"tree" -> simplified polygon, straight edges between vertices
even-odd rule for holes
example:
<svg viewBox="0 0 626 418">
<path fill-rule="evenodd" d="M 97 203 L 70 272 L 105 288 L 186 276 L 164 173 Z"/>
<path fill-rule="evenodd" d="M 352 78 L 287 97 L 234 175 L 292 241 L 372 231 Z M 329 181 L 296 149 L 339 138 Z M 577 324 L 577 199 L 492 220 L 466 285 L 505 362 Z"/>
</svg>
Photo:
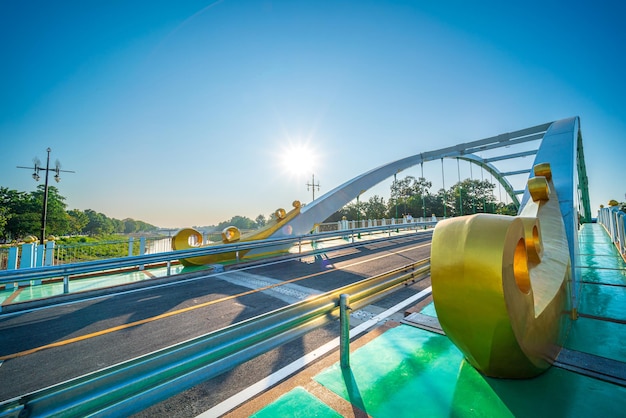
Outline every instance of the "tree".
<svg viewBox="0 0 626 418">
<path fill-rule="evenodd" d="M 443 207 L 444 207 L 442 197 L 439 193 L 434 195 L 430 194 L 424 196 L 424 203 L 425 209 L 422 211 L 427 215 L 424 217 L 429 218 L 433 215 L 437 217 L 442 217 L 444 212 Z"/>
<path fill-rule="evenodd" d="M 61 196 L 57 188 L 53 186 L 48 186 L 47 210 L 46 219 L 46 235 L 65 235 L 69 229 L 70 223 L 70 218 L 66 211 L 65 197 Z M 33 208 L 39 207 L 39 214 L 43 208 L 45 188 L 45 185 L 38 185 L 37 190 L 31 193 Z"/>
<path fill-rule="evenodd" d="M 452 186 L 447 193 L 452 198 L 448 200 L 450 207 L 450 216 L 457 216 L 471 214 L 481 212 L 487 212 L 488 203 L 491 204 L 492 212 L 495 203 L 495 199 L 493 195 L 494 184 L 484 180 L 465 179 L 461 182 L 459 182 Z"/>
<path fill-rule="evenodd" d="M 137 232 L 139 228 L 139 226 L 135 220 L 130 218 L 127 218 L 123 220 L 124 224 L 124 233 L 129 234 L 131 234 Z"/>
<path fill-rule="evenodd" d="M 385 199 L 377 195 L 373 195 L 375 196 L 370 197 L 368 201 L 363 204 L 363 211 L 366 219 L 381 219 L 385 217 L 387 210 L 387 208 L 384 200 Z"/>
<path fill-rule="evenodd" d="M 124 233 L 125 225 L 124 221 L 118 219 L 112 218 L 108 218 L 112 225 L 114 234 L 115 233 Z"/>
<path fill-rule="evenodd" d="M 255 221 L 257 228 L 261 228 L 265 226 L 266 224 L 266 219 L 264 215 L 260 214 L 256 217 Z"/>
<path fill-rule="evenodd" d="M 362 202 L 353 202 L 355 203 L 350 203 L 345 206 L 344 207 L 344 216 L 345 216 L 347 220 L 359 220 L 363 218 L 362 206 Z"/>
<path fill-rule="evenodd" d="M 0 190 L 0 201 L 2 205 L 6 223 L 2 232 L 3 239 L 18 239 L 30 235 L 37 235 L 41 227 L 41 205 L 37 210 L 33 203 L 31 194 L 24 192 L 20 192 L 2 187 Z"/>
<path fill-rule="evenodd" d="M 391 189 L 389 211 L 390 216 L 395 217 L 399 207 L 403 215 L 409 213 L 415 216 L 421 216 L 424 211 L 423 207 L 430 188 L 432 187 L 432 183 L 428 181 L 423 177 L 416 178 L 412 176 L 407 176 L 403 179 L 392 182 Z M 390 203 L 393 199 L 393 204 Z"/>
<path fill-rule="evenodd" d="M 256 225 L 254 221 L 249 218 L 242 216 L 237 215 L 232 217 L 229 221 L 224 221 L 220 223 L 216 226 L 216 230 L 220 231 L 229 226 L 234 226 L 241 230 L 248 230 L 255 229 Z"/>
<path fill-rule="evenodd" d="M 73 209 L 67 212 L 69 216 L 69 227 L 67 233 L 74 235 L 81 234 L 89 222 L 89 218 L 84 212 L 77 209 Z"/>
<path fill-rule="evenodd" d="M 6 228 L 9 220 L 12 215 L 9 206 L 10 201 L 9 194 L 9 189 L 4 187 L 0 187 L 0 237 L 6 240 L 9 233 Z"/>
<path fill-rule="evenodd" d="M 113 233 L 114 229 L 114 226 L 110 219 L 103 214 L 95 211 L 91 209 L 87 209 L 84 213 L 88 217 L 89 221 L 83 231 L 87 234 L 92 236 L 101 235 L 107 235 Z"/>
<path fill-rule="evenodd" d="M 5 228 L 7 224 L 10 214 L 8 210 L 8 207 L 2 206 L 0 206 L 0 237 L 4 237 L 5 235 Z"/>
<path fill-rule="evenodd" d="M 496 208 L 495 213 L 504 215 L 508 215 L 513 216 L 517 215 L 517 208 L 515 204 L 513 203 L 505 204 L 501 202 L 496 205 Z"/>
</svg>

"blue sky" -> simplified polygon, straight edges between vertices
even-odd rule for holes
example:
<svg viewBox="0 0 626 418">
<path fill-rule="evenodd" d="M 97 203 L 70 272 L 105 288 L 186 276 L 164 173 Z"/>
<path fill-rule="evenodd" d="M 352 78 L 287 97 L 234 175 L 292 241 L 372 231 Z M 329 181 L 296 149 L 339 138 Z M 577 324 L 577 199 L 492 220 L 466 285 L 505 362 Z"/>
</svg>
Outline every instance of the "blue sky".
<svg viewBox="0 0 626 418">
<path fill-rule="evenodd" d="M 234 215 L 267 216 L 279 207 L 290 208 L 292 200 L 311 201 L 305 185 L 314 172 L 322 194 L 365 171 L 403 157 L 572 116 L 580 115 L 593 211 L 610 199 L 624 200 L 624 135 L 626 131 L 625 2 L 534 2 L 396 1 L 131 1 L 0 1 L 0 138 L 1 148 L 0 185 L 27 192 L 36 189 L 29 172 L 14 167 L 31 164 L 34 156 L 44 160 L 46 147 L 52 147 L 52 160 L 59 159 L 63 168 L 77 173 L 64 175 L 58 186 L 70 209 L 93 209 L 119 219 L 129 217 L 165 227 L 215 224 Z M 282 164 L 286 152 L 303 144 L 310 149 L 312 167 L 295 172 Z M 426 177 L 441 188 L 441 166 L 433 163 L 424 166 Z M 362 197 L 376 193 L 388 198 L 387 182 Z M 419 166 L 400 174 L 420 176 Z M 450 179 L 456 176 L 456 166 L 450 166 Z"/>
</svg>

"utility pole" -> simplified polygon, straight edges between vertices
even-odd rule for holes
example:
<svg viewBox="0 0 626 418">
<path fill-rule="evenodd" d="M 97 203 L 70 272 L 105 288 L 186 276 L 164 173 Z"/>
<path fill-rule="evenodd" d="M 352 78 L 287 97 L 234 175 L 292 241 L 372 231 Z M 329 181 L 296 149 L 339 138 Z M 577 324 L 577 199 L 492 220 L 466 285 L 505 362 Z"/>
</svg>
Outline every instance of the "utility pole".
<svg viewBox="0 0 626 418">
<path fill-rule="evenodd" d="M 45 168 L 41 167 L 41 164 L 38 158 L 34 158 L 34 167 L 17 166 L 17 168 L 29 169 L 34 170 L 32 176 L 35 181 L 40 181 L 39 171 L 45 171 L 45 176 L 44 195 L 41 222 L 41 230 L 40 243 L 44 244 L 47 215 L 48 189 L 48 183 L 49 173 L 52 171 L 56 173 L 54 177 L 56 182 L 60 182 L 60 172 L 75 173 L 74 171 L 62 170 L 60 169 L 61 165 L 58 159 L 55 163 L 55 168 L 50 168 L 50 158 L 51 148 L 47 147 L 47 159 Z"/>
<path fill-rule="evenodd" d="M 317 184 L 315 184 L 315 181 L 314 174 L 312 174 L 312 179 L 311 183 L 307 183 L 306 185 L 307 187 L 307 191 L 309 191 L 311 187 L 312 191 L 312 199 L 314 202 L 315 198 L 315 189 L 317 188 L 318 192 L 320 189 L 319 180 Z"/>
</svg>

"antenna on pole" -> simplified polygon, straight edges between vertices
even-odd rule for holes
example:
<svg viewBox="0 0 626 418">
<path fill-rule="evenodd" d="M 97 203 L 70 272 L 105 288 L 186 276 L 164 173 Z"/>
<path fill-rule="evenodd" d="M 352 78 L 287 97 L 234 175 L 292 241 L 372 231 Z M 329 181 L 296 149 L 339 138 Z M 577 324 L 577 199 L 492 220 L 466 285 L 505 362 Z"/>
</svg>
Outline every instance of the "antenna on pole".
<svg viewBox="0 0 626 418">
<path fill-rule="evenodd" d="M 312 179 L 311 183 L 307 183 L 306 185 L 307 187 L 307 191 L 312 190 L 312 200 L 315 200 L 315 189 L 317 188 L 318 192 L 320 189 L 319 180 L 317 184 L 315 184 L 315 181 L 314 174 L 312 174 Z"/>
</svg>

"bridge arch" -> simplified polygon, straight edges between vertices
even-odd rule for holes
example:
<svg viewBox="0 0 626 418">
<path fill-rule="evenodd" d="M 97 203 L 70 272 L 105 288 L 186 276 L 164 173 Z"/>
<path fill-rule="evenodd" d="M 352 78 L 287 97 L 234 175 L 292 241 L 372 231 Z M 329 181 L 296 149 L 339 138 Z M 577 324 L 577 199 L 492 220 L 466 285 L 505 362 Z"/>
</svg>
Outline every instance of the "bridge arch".
<svg viewBox="0 0 626 418">
<path fill-rule="evenodd" d="M 499 161 L 525 157 L 537 154 L 539 147 L 514 153 L 505 153 L 485 158 L 481 157 L 479 153 L 500 149 L 506 149 L 512 146 L 542 140 L 547 131 L 556 122 L 550 122 L 528 128 L 432 151 L 417 154 L 377 167 L 350 180 L 325 194 L 302 208 L 301 213 L 288 223 L 289 227 L 276 232 L 275 236 L 286 235 L 285 231 L 289 231 L 289 235 L 300 235 L 308 233 L 316 223 L 320 222 L 372 187 L 408 168 L 427 162 L 445 158 L 450 159 L 456 158 L 465 160 L 480 167 L 491 174 L 503 187 L 515 205 L 519 208 L 520 202 L 517 196 L 523 193 L 523 190 L 516 191 L 507 176 L 530 173 L 530 166 L 528 169 L 506 172 L 500 170 L 492 163 Z"/>
</svg>

